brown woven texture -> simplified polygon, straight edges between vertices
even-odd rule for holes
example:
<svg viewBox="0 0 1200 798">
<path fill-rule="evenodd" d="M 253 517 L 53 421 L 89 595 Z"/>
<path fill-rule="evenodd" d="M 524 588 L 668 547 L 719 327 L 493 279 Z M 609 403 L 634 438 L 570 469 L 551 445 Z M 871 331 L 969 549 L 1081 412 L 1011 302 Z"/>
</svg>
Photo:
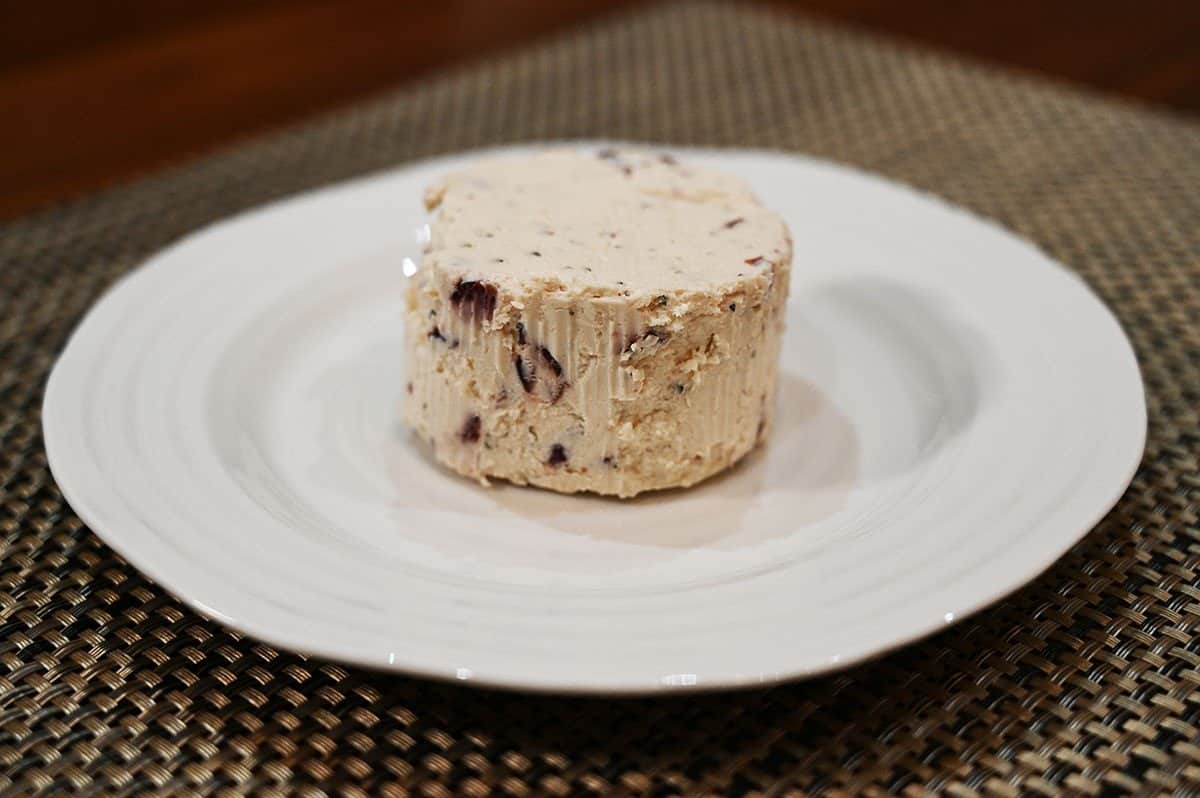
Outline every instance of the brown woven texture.
<svg viewBox="0 0 1200 798">
<path fill-rule="evenodd" d="M 1029 794 L 1200 794 L 1200 125 L 758 8 L 687 4 L 652 9 L 441 77 L 290 132 L 0 229 L 0 532 L 0 792 L 8 794 L 574 795 Z M 598 136 L 667 142 L 780 148 L 822 156 L 874 170 L 963 204 L 1032 239 L 1085 278 L 1115 311 L 1134 341 L 1149 392 L 1150 436 L 1144 463 L 1120 505 L 1055 567 L 1017 595 L 932 639 L 841 674 L 764 691 L 634 700 L 559 698 L 467 689 L 363 671 L 272 649 L 197 616 L 117 557 L 71 513 L 46 468 L 38 409 L 46 376 L 73 325 L 102 290 L 144 256 L 198 225 L 292 192 L 435 153 L 529 138 Z"/>
</svg>

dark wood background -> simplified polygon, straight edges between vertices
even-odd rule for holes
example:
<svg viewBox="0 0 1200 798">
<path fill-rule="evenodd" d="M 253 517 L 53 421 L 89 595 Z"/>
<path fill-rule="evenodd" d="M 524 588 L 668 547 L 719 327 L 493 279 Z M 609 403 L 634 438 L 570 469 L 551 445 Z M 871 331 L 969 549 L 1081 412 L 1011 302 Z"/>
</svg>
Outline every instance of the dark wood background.
<svg viewBox="0 0 1200 798">
<path fill-rule="evenodd" d="M 9 217 L 209 151 L 217 147 L 400 84 L 442 67 L 510 49 L 564 27 L 578 25 L 650 0 L 137 0 L 0 0 L 0 218 Z M 1049 74 L 1107 92 L 1191 112 L 1200 111 L 1200 0 L 1092 0 L 773 0 L 784 13 L 808 13 L 898 35 L 973 57 Z"/>
</svg>

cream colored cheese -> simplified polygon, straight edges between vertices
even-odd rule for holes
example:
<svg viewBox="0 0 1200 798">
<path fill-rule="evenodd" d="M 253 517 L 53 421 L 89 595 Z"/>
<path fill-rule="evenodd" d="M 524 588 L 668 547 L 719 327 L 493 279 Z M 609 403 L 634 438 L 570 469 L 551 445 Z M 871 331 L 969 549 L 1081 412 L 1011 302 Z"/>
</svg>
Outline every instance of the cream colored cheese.
<svg viewBox="0 0 1200 798">
<path fill-rule="evenodd" d="M 761 206 L 741 181 L 652 152 L 555 152 L 493 160 L 442 179 L 427 191 L 426 204 L 435 212 L 428 250 L 410 288 L 406 318 L 410 370 L 404 418 L 432 445 L 437 459 L 458 472 L 481 480 L 496 477 L 566 492 L 583 490 L 629 497 L 645 490 L 691 485 L 737 462 L 763 437 L 770 422 L 791 255 L 790 237 L 781 218 Z"/>
</svg>

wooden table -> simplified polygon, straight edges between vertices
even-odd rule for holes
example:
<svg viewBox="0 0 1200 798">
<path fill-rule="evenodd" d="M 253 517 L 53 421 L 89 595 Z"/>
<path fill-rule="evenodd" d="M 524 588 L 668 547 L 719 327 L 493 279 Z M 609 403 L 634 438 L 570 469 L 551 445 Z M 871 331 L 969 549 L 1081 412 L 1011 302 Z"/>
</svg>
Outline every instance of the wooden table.
<svg viewBox="0 0 1200 798">
<path fill-rule="evenodd" d="M 153 0 L 0 0 L 0 218 L 9 217 L 160 167 L 407 81 L 448 65 L 483 57 L 569 25 L 582 24 L 646 0 L 443 0 L 439 4 L 396 0 L 206 0 L 200 4 Z M 1005 3 L 940 0 L 777 0 L 771 4 L 789 13 L 804 12 L 903 36 L 984 59 L 1048 73 L 1107 91 L 1188 111 L 1200 111 L 1200 2 L 1175 1 L 1109 2 L 1019 0 Z"/>
</svg>

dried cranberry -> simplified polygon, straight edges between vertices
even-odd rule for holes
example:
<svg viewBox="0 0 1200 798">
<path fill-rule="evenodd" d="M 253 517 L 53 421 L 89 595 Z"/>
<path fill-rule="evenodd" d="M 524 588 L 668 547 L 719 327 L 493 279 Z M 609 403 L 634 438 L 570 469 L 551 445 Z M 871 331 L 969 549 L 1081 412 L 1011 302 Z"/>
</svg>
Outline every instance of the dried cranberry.
<svg viewBox="0 0 1200 798">
<path fill-rule="evenodd" d="M 518 378 L 526 392 L 548 403 L 556 403 L 561 397 L 570 383 L 564 377 L 564 372 L 560 363 L 546 347 L 528 345 L 514 359 L 514 365 Z"/>
<path fill-rule="evenodd" d="M 561 444 L 555 444 L 551 447 L 547 461 L 548 465 L 556 467 L 565 464 L 568 460 L 567 452 Z"/>
<path fill-rule="evenodd" d="M 544 346 L 539 346 L 539 353 L 543 362 L 553 371 L 556 376 L 561 376 L 563 372 L 561 365 L 548 349 Z"/>
<path fill-rule="evenodd" d="M 464 319 L 476 321 L 490 321 L 493 317 L 497 301 L 498 291 L 495 285 L 483 281 L 471 280 L 460 280 L 456 284 L 450 298 L 451 304 L 455 306 Z"/>
<path fill-rule="evenodd" d="M 514 360 L 515 367 L 518 378 L 526 392 L 532 392 L 534 384 L 534 378 L 530 368 L 522 355 L 518 354 Z"/>
<path fill-rule="evenodd" d="M 625 347 L 625 351 L 632 351 L 635 344 L 639 345 L 639 350 L 644 350 L 650 347 L 667 343 L 670 339 L 670 335 L 669 331 L 661 327 L 651 327 L 643 334 L 633 336 Z"/>
<path fill-rule="evenodd" d="M 475 443 L 479 441 L 481 437 L 481 418 L 477 415 L 471 415 L 465 421 L 460 432 L 460 438 L 465 443 Z"/>
</svg>

